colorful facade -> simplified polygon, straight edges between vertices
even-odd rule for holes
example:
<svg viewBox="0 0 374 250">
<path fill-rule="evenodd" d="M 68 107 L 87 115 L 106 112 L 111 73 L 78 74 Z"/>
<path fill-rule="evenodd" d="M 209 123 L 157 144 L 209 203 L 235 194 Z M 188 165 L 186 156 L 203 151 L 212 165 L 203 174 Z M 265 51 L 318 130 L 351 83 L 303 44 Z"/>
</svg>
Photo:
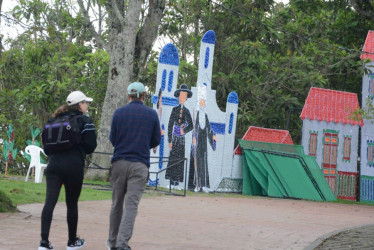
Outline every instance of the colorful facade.
<svg viewBox="0 0 374 250">
<path fill-rule="evenodd" d="M 357 175 L 359 126 L 363 126 L 363 120 L 354 120 L 351 113 L 359 108 L 357 94 L 340 91 L 311 87 L 309 93 L 300 116 L 303 121 L 302 136 L 302 144 L 306 155 L 314 156 L 332 190 L 340 199 L 352 200 L 356 200 L 357 196 Z"/>
<path fill-rule="evenodd" d="M 360 201 L 374 202 L 374 126 L 373 121 L 367 120 L 365 118 L 361 131 L 361 140 L 360 183 Z M 361 54 L 361 59 L 364 63 L 364 65 L 367 70 L 363 77 L 362 84 L 362 105 L 363 109 L 367 108 L 369 103 L 374 104 L 374 74 L 373 70 L 374 62 L 374 31 L 369 31 L 363 48 L 363 52 L 370 52 Z"/>
</svg>

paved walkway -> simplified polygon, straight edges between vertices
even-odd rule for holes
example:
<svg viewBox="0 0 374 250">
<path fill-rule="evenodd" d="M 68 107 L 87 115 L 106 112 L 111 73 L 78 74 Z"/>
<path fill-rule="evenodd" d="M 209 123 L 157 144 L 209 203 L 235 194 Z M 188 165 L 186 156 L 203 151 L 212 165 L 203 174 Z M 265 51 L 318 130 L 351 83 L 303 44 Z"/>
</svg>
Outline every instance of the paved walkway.
<svg viewBox="0 0 374 250">
<path fill-rule="evenodd" d="M 373 234 L 374 230 L 374 206 L 337 204 L 296 200 L 254 197 L 236 198 L 192 196 L 183 197 L 167 196 L 147 197 L 141 201 L 133 237 L 129 243 L 134 250 L 211 249 L 279 249 L 318 249 L 374 249 Z M 19 205 L 20 213 L 8 214 L 0 214 L 0 250 L 25 249 L 37 249 L 40 231 L 40 215 L 43 204 Z M 79 219 L 78 234 L 87 240 L 86 250 L 103 250 L 108 231 L 110 201 L 79 202 Z M 66 209 L 64 203 L 57 203 L 52 224 L 50 239 L 56 250 L 66 249 L 67 232 L 66 219 Z M 337 232 L 350 228 L 357 228 L 334 236 Z"/>
<path fill-rule="evenodd" d="M 369 225 L 365 226 L 356 227 L 346 230 L 339 231 L 328 234 L 320 238 L 308 247 L 308 249 L 326 250 L 331 249 L 374 249 L 374 225 Z"/>
</svg>

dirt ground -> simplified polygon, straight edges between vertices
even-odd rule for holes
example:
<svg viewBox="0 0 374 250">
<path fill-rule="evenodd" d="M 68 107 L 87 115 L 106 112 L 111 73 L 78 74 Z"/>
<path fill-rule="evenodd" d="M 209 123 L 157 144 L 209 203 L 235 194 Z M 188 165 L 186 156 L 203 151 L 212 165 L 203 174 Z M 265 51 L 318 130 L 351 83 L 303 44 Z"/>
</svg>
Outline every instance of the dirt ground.
<svg viewBox="0 0 374 250">
<path fill-rule="evenodd" d="M 192 196 L 183 197 L 170 196 L 146 197 L 141 200 L 133 237 L 129 243 L 133 250 L 198 249 L 303 249 L 309 246 L 320 237 L 335 231 L 374 223 L 374 206 L 354 205 L 270 198 L 236 198 Z M 13 214 L 5 213 L 0 214 L 0 250 L 25 249 L 37 249 L 40 238 L 40 216 L 43 204 L 30 204 L 19 206 L 21 212 Z M 101 250 L 106 249 L 104 245 L 108 234 L 110 201 L 88 201 L 79 203 L 79 216 L 78 234 L 87 241 L 86 249 Z M 65 203 L 58 203 L 55 210 L 51 229 L 50 240 L 56 250 L 66 249 L 67 234 L 66 215 Z"/>
</svg>

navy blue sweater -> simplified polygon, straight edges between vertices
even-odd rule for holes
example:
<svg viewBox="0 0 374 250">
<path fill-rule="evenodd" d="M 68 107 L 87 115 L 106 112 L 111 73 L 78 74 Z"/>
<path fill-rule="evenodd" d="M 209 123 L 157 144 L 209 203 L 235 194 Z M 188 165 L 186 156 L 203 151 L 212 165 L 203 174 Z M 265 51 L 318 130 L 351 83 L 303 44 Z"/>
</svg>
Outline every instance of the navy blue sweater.
<svg viewBox="0 0 374 250">
<path fill-rule="evenodd" d="M 150 149 L 159 145 L 161 140 L 160 125 L 157 113 L 152 109 L 146 106 L 140 100 L 133 100 L 128 104 L 116 110 L 113 116 L 110 134 L 110 140 L 114 148 L 114 152 L 112 160 L 112 163 L 120 159 L 123 159 L 134 162 L 142 162 L 149 167 L 150 163 Z"/>
</svg>

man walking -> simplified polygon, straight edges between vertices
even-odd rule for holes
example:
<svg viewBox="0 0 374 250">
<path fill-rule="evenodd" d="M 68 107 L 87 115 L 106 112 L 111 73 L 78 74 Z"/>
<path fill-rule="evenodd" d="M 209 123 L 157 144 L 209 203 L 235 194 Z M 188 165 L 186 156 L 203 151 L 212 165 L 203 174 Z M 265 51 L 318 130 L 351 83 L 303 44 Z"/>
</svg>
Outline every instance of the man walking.
<svg viewBox="0 0 374 250">
<path fill-rule="evenodd" d="M 134 225 L 139 203 L 147 182 L 150 163 L 150 149 L 159 145 L 161 139 L 159 119 L 156 111 L 148 107 L 143 104 L 146 96 L 146 92 L 143 84 L 139 82 L 133 82 L 128 87 L 128 97 L 129 103 L 115 111 L 113 116 L 110 134 L 110 141 L 114 147 L 114 151 L 110 176 L 110 181 L 112 188 L 112 202 L 110 216 L 110 221 L 109 238 L 105 245 L 110 249 L 115 249 L 120 250 L 127 249 L 131 249 L 128 243 L 132 235 Z"/>
</svg>

